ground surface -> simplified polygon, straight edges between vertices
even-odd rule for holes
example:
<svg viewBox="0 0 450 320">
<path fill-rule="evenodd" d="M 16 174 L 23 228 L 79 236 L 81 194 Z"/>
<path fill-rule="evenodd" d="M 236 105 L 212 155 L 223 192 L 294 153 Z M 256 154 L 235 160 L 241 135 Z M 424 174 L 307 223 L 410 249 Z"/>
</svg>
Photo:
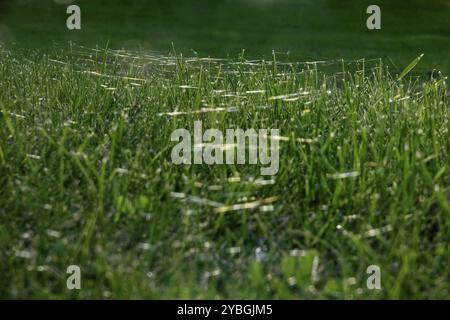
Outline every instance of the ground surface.
<svg viewBox="0 0 450 320">
<path fill-rule="evenodd" d="M 227 47 L 197 39 L 180 37 L 180 51 L 162 54 L 166 38 L 154 37 L 152 49 L 114 51 L 94 47 L 108 35 L 106 20 L 97 20 L 99 39 L 90 31 L 76 37 L 87 45 L 62 43 L 73 36 L 51 27 L 58 14 L 53 14 L 40 27 L 49 31 L 39 44 L 36 34 L 22 32 L 37 22 L 18 23 L 17 11 L 11 9 L 0 20 L 22 44 L 3 44 L 0 54 L 0 297 L 39 298 L 449 298 L 450 182 L 450 112 L 448 86 L 443 76 L 435 75 L 432 79 L 424 72 L 431 66 L 446 68 L 444 35 L 447 29 L 437 23 L 410 41 L 396 29 L 383 38 L 362 32 L 361 37 L 372 37 L 376 43 L 390 43 L 389 49 L 366 44 L 348 33 L 356 51 L 351 52 L 351 44 L 327 44 L 346 34 L 338 28 L 332 41 L 318 31 L 316 46 L 309 44 L 303 52 L 270 54 L 265 51 L 279 37 L 272 32 L 272 43 L 259 43 L 260 31 L 251 36 L 237 32 L 233 45 L 253 48 L 254 54 L 227 57 Z M 171 161 L 171 133 L 179 127 L 192 131 L 195 120 L 202 120 L 204 128 L 280 129 L 280 168 L 276 177 L 261 177 L 259 165 L 175 166 Z M 77 264 L 82 269 L 82 291 L 68 291 L 66 267 Z M 382 273 L 382 291 L 367 290 L 367 266 L 379 265 Z M 116 28 L 109 46 L 116 49 L 133 27 Z M 420 62 L 399 80 L 400 71 L 422 52 L 428 53 Z M 325 62 L 297 63 L 296 56 L 329 57 Z M 445 2 L 430 2 L 438 22 Z M 266 12 L 270 24 L 267 6 L 247 5 L 243 11 Z M 378 59 L 388 52 L 398 56 L 398 71 L 389 59 Z M 206 54 L 185 58 L 191 44 Z M 324 10 L 344 10 L 331 1 L 322 3 Z M 220 21 L 207 32 L 221 32 L 226 23 Z M 183 35 L 200 27 L 176 28 Z M 134 5 L 135 12 L 154 14 L 159 11 L 147 11 Z M 134 28 L 137 40 L 147 33 Z M 172 6 L 167 12 L 191 8 Z M 50 39 L 61 40 L 61 44 L 50 46 Z M 176 29 L 167 31 L 166 39 L 172 38 Z M 280 49 L 288 49 L 285 41 L 279 41 Z M 202 58 L 217 51 L 214 59 Z M 228 26 L 238 31 L 239 22 Z M 313 36 L 304 30 L 299 37 Z M 305 7 L 318 10 L 305 0 Z M 338 22 L 324 19 L 335 27 Z M 436 45 L 432 51 L 425 44 Z M 261 23 L 260 30 L 270 29 Z M 254 58 L 264 54 L 265 60 Z"/>
<path fill-rule="evenodd" d="M 111 48 L 131 48 L 141 47 L 168 53 L 173 42 L 178 50 L 190 55 L 195 51 L 201 56 L 226 57 L 229 53 L 234 59 L 244 48 L 248 56 L 259 58 L 263 56 L 270 59 L 271 51 L 290 52 L 298 61 L 371 58 L 389 58 L 400 68 L 420 54 L 426 54 L 417 72 L 425 72 L 435 68 L 445 73 L 450 74 L 450 2 L 445 0 L 380 0 L 376 2 L 382 8 L 382 30 L 373 32 L 366 29 L 366 8 L 374 2 L 367 0 L 352 1 L 332 0 L 155 0 L 114 1 L 100 0 L 92 1 L 88 0 L 76 1 L 82 9 L 82 31 L 68 31 L 65 24 L 68 15 L 64 12 L 67 6 L 54 3 L 59 1 L 2 0 L 0 4 L 0 42 L 10 40 L 31 47 L 49 48 L 54 41 L 61 43 L 70 41 L 89 46 L 104 46 L 109 41 Z"/>
</svg>

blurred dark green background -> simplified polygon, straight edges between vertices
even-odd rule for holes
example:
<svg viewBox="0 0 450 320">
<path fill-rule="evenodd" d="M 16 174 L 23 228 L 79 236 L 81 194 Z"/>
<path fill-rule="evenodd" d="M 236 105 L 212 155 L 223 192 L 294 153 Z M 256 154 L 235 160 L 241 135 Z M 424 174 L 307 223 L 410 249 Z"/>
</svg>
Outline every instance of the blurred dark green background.
<svg viewBox="0 0 450 320">
<path fill-rule="evenodd" d="M 0 0 L 0 42 L 5 46 L 17 43 L 21 46 L 47 48 L 55 41 L 61 44 L 70 40 L 89 46 L 104 46 L 108 40 L 111 48 L 148 49 L 169 52 L 173 41 L 177 50 L 192 55 L 194 51 L 203 56 L 223 57 L 229 55 L 235 57 L 245 48 L 247 56 L 259 57 L 271 55 L 272 49 L 283 52 L 290 51 L 292 55 L 299 59 L 319 60 L 323 59 L 384 58 L 389 57 L 400 69 L 421 53 L 426 53 L 419 67 L 424 71 L 436 68 L 449 75 L 450 71 L 450 0 L 227 0 L 80 0 L 71 2 L 80 5 L 82 12 L 82 31 L 69 31 L 66 27 L 66 4 L 57 4 L 65 0 Z M 366 10 L 369 4 L 378 4 L 382 10 L 382 31 L 369 31 L 366 27 Z"/>
</svg>

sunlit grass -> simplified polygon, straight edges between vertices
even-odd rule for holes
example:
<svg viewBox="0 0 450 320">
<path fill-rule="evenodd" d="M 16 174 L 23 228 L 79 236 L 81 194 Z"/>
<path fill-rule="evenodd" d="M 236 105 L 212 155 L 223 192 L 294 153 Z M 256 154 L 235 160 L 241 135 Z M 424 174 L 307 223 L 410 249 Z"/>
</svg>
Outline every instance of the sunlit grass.
<svg viewBox="0 0 450 320">
<path fill-rule="evenodd" d="M 243 55 L 235 59 L 184 58 L 174 51 L 171 55 L 90 49 L 73 45 L 46 55 L 33 51 L 1 51 L 0 59 L 0 297 L 79 298 L 449 298 L 450 217 L 449 192 L 450 110 L 446 78 L 423 79 L 392 73 L 382 60 L 292 62 L 288 56 L 274 54 L 271 61 L 250 60 Z M 276 177 L 259 177 L 260 168 L 254 165 L 174 166 L 170 159 L 172 130 L 179 128 L 192 129 L 195 120 L 202 120 L 204 128 L 280 128 L 280 171 Z M 66 268 L 74 263 L 82 269 L 82 291 L 73 292 L 66 289 Z M 382 271 L 382 291 L 371 291 L 366 288 L 366 267 L 379 264 Z"/>
</svg>

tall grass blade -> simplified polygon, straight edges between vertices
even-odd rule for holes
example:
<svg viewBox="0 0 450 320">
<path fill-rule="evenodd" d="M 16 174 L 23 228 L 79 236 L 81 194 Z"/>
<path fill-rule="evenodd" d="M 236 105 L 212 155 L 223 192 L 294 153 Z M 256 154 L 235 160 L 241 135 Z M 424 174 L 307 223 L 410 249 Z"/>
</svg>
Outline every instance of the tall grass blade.
<svg viewBox="0 0 450 320">
<path fill-rule="evenodd" d="M 425 54 L 421 54 L 421 55 L 414 59 L 401 73 L 398 78 L 398 81 L 402 80 L 411 70 L 415 68 L 417 64 L 418 64 L 424 55 Z"/>
</svg>

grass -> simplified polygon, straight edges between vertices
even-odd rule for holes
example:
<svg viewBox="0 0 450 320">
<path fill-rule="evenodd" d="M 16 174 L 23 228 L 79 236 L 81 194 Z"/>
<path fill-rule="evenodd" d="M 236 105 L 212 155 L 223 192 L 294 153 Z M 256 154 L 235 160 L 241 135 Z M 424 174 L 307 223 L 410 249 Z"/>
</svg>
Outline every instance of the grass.
<svg viewBox="0 0 450 320">
<path fill-rule="evenodd" d="M 248 60 L 244 54 L 234 59 L 185 58 L 173 51 L 170 56 L 156 53 L 93 49 L 72 45 L 68 48 L 54 48 L 48 53 L 23 49 L 2 49 L 0 57 L 0 298 L 330 298 L 363 299 L 449 298 L 450 216 L 449 191 L 450 175 L 450 115 L 448 87 L 444 77 L 430 79 L 394 71 L 382 59 L 307 63 L 295 62 L 289 56 L 274 54 L 270 60 Z M 227 166 L 174 166 L 170 159 L 170 133 L 177 128 L 193 129 L 193 121 L 202 119 L 204 128 L 277 128 L 281 129 L 280 170 L 276 177 L 259 177 L 260 167 L 253 165 Z M 250 210 L 217 213 L 217 207 L 269 198 L 273 203 Z M 66 290 L 66 267 L 75 264 L 82 268 L 82 291 Z M 379 264 L 382 272 L 382 291 L 371 291 L 366 288 L 366 267 Z M 204 108 L 236 108 L 220 112 L 192 112 Z M 167 114 L 175 110 L 187 112 L 177 116 Z M 296 99 L 282 97 L 300 92 Z M 407 67 L 404 71 L 413 71 L 415 61 Z"/>
<path fill-rule="evenodd" d="M 445 0 L 376 0 L 382 11 L 382 30 L 370 31 L 366 29 L 367 7 L 375 3 L 370 0 L 215 0 L 115 0 L 114 4 L 105 0 L 78 0 L 74 2 L 80 6 L 82 11 L 82 30 L 69 32 L 66 27 L 66 5 L 59 5 L 52 1 L 0 0 L 0 43 L 16 42 L 31 48 L 51 49 L 53 42 L 64 43 L 71 41 L 90 47 L 103 46 L 109 41 L 110 48 L 138 49 L 142 48 L 167 52 L 173 42 L 181 52 L 191 56 L 195 50 L 200 56 L 225 57 L 236 57 L 244 48 L 248 56 L 271 58 L 271 51 L 289 52 L 300 61 L 372 58 L 388 57 L 397 64 L 399 69 L 422 53 L 426 55 L 415 71 L 425 74 L 429 70 L 436 69 L 450 75 L 450 47 L 448 37 L 450 33 L 450 2 Z"/>
</svg>

